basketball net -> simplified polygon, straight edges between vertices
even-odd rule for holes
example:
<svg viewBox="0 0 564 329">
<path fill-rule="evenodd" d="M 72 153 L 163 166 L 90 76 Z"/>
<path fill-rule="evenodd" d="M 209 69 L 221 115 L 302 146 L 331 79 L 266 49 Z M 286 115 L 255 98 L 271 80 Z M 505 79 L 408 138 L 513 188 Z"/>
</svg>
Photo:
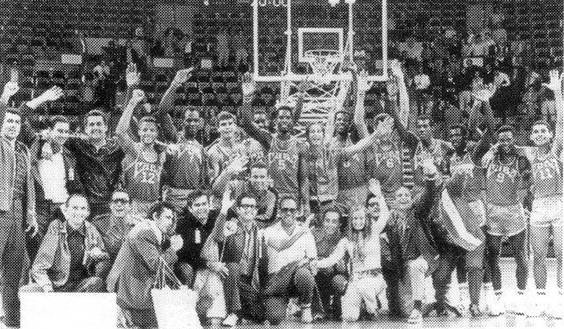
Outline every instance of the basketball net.
<svg viewBox="0 0 564 329">
<path fill-rule="evenodd" d="M 347 39 L 344 56 L 338 50 L 325 50 L 323 49 L 306 51 L 304 54 L 308 61 L 311 73 L 308 77 L 309 88 L 306 92 L 301 116 L 296 127 L 299 130 L 303 133 L 308 125 L 312 123 L 319 122 L 323 123 L 327 121 L 328 114 L 338 108 L 342 108 L 350 87 L 350 81 L 342 78 L 348 74 L 342 71 L 343 62 L 351 61 L 348 49 L 351 41 Z M 300 81 L 286 80 L 281 82 L 281 89 L 279 106 L 289 104 L 295 104 L 297 99 L 297 92 Z M 287 73 L 289 68 L 291 59 L 287 57 L 285 65 Z M 327 76 L 337 77 L 339 78 L 330 78 Z"/>
</svg>

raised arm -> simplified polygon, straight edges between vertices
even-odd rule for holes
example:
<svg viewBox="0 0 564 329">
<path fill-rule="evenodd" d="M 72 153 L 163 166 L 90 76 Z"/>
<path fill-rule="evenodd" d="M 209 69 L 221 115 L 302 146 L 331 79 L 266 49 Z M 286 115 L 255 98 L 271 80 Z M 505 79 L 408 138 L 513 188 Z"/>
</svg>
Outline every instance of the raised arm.
<svg viewBox="0 0 564 329">
<path fill-rule="evenodd" d="M 21 131 L 18 137 L 20 141 L 29 146 L 34 142 L 36 138 L 36 134 L 29 121 L 29 117 L 37 108 L 46 103 L 50 101 L 54 101 L 60 99 L 64 94 L 63 90 L 59 86 L 54 86 L 43 93 L 39 96 L 29 101 L 24 104 L 19 108 L 21 117 Z"/>
<path fill-rule="evenodd" d="M 409 117 L 410 110 L 409 97 L 402 68 L 400 63 L 396 61 L 392 61 L 391 67 L 393 74 L 396 78 L 396 84 L 398 89 L 399 97 L 399 123 L 404 127 L 408 127 Z"/>
<path fill-rule="evenodd" d="M 132 96 L 124 110 L 116 128 L 117 141 L 124 151 L 124 152 L 136 157 L 137 151 L 135 147 L 135 142 L 131 136 L 129 132 L 130 127 L 130 123 L 133 116 L 133 113 L 138 104 L 146 97 L 143 91 L 139 89 L 133 90 Z"/>
<path fill-rule="evenodd" d="M 9 100 L 19 89 L 19 85 L 15 82 L 9 81 L 11 82 L 6 83 L 3 90 L 2 94 L 0 97 L 0 123 L 3 124 L 7 109 Z"/>
<path fill-rule="evenodd" d="M 177 142 L 177 131 L 173 121 L 169 113 L 174 105 L 174 98 L 176 91 L 189 77 L 192 74 L 193 68 L 188 68 L 177 72 L 169 87 L 163 96 L 158 106 L 158 109 L 155 116 L 160 123 L 161 124 L 162 134 L 165 140 Z"/>
<path fill-rule="evenodd" d="M 564 125 L 563 120 L 564 103 L 562 91 L 562 81 L 564 76 L 564 72 L 559 78 L 557 69 L 550 72 L 550 80 L 549 84 L 545 84 L 543 85 L 553 91 L 555 99 L 555 103 L 557 116 L 556 123 L 555 132 L 552 146 L 552 150 L 555 154 L 559 156 L 562 150 L 562 141 Z"/>
<path fill-rule="evenodd" d="M 485 132 L 481 137 L 473 152 L 472 157 L 474 164 L 479 165 L 481 164 L 481 160 L 490 148 L 490 144 L 494 138 L 495 126 L 495 122 L 492 109 L 489 100 L 494 93 L 486 93 L 484 97 L 479 97 L 480 102 L 483 106 L 485 113 L 484 121 L 487 127 Z M 471 134 L 472 130 L 474 128 L 469 128 L 468 134 Z M 477 110 L 473 108 L 473 111 Z"/>
<path fill-rule="evenodd" d="M 383 136 L 391 133 L 394 122 L 393 119 L 388 117 L 383 121 L 379 122 L 377 127 L 371 135 L 367 136 L 362 139 L 357 143 L 346 147 L 340 150 L 340 153 L 344 155 L 349 156 L 359 153 L 365 150 L 374 144 L 376 140 L 377 140 Z"/>
<path fill-rule="evenodd" d="M 306 95 L 306 91 L 308 90 L 309 86 L 309 82 L 306 80 L 300 82 L 298 86 L 298 91 L 296 100 L 296 104 L 293 113 L 293 122 L 295 123 L 299 121 L 303 109 L 304 99 Z"/>
<path fill-rule="evenodd" d="M 253 117 L 254 113 L 253 108 L 251 105 L 252 99 L 256 88 L 255 84 L 250 73 L 245 73 L 242 78 L 243 104 L 240 110 L 241 126 L 248 135 L 256 140 L 267 150 L 271 147 L 270 146 L 272 135 L 267 131 L 258 127 L 253 121 Z"/>
<path fill-rule="evenodd" d="M 380 182 L 376 180 L 375 183 L 374 189 L 376 193 L 375 196 L 378 201 L 380 212 L 377 220 L 373 223 L 374 225 L 372 230 L 372 234 L 378 236 L 384 229 L 387 224 L 388 220 L 390 216 L 390 212 L 383 194 L 381 188 Z"/>
<path fill-rule="evenodd" d="M 212 186 L 212 190 L 214 194 L 221 195 L 227 186 L 229 182 L 236 175 L 246 170 L 246 168 L 248 161 L 248 157 L 240 156 L 242 157 L 235 158 L 225 169 L 221 171 L 220 175 L 217 176 L 213 182 Z"/>
<path fill-rule="evenodd" d="M 366 91 L 366 76 L 364 73 L 360 78 L 363 81 L 359 81 L 359 75 L 356 69 L 352 66 L 348 69 L 351 73 L 352 79 L 351 86 L 352 92 L 355 96 L 354 115 L 353 120 L 356 128 L 361 138 L 368 136 L 368 130 L 365 119 L 366 113 L 364 104 Z"/>
</svg>

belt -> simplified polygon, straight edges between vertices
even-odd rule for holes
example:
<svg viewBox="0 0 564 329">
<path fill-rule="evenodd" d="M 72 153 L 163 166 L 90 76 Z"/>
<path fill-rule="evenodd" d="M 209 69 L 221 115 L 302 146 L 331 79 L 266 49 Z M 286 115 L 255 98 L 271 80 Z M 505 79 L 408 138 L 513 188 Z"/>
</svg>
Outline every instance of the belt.
<svg viewBox="0 0 564 329">
<path fill-rule="evenodd" d="M 376 269 L 366 270 L 362 271 L 353 273 L 352 278 L 354 279 L 352 280 L 357 280 L 363 278 L 371 276 L 375 277 L 382 273 L 380 268 Z"/>
</svg>

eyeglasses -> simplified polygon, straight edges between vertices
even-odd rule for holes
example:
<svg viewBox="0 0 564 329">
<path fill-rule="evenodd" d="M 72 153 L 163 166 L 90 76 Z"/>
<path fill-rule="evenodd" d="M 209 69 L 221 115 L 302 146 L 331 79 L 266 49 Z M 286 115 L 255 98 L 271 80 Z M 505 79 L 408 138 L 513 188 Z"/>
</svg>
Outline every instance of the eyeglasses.
<svg viewBox="0 0 564 329">
<path fill-rule="evenodd" d="M 260 120 L 254 120 L 254 123 L 259 124 L 265 123 L 267 121 L 263 119 L 258 119 Z"/>
<path fill-rule="evenodd" d="M 255 209 L 257 206 L 256 205 L 248 204 L 242 204 L 238 207 L 245 209 Z"/>
<path fill-rule="evenodd" d="M 372 202 L 368 203 L 368 205 L 369 207 L 373 207 L 378 205 L 378 202 Z"/>
<path fill-rule="evenodd" d="M 128 199 L 120 198 L 115 198 L 117 199 L 112 199 L 112 203 L 116 203 L 127 204 L 130 202 Z"/>
<path fill-rule="evenodd" d="M 297 211 L 297 209 L 295 208 L 280 208 L 280 212 L 283 213 L 296 213 Z"/>
</svg>

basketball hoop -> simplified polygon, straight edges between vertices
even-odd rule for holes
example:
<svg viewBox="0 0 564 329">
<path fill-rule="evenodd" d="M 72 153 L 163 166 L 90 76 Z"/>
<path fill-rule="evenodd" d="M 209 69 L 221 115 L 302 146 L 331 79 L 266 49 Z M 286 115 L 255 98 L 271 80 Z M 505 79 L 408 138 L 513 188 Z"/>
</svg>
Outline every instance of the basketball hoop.
<svg viewBox="0 0 564 329">
<path fill-rule="evenodd" d="M 305 51 L 304 56 L 304 60 L 309 64 L 313 74 L 314 79 L 321 79 L 328 75 L 333 73 L 335 69 L 336 65 L 342 62 L 342 55 L 340 51 L 336 50 L 318 49 L 320 50 L 309 50 Z"/>
</svg>

